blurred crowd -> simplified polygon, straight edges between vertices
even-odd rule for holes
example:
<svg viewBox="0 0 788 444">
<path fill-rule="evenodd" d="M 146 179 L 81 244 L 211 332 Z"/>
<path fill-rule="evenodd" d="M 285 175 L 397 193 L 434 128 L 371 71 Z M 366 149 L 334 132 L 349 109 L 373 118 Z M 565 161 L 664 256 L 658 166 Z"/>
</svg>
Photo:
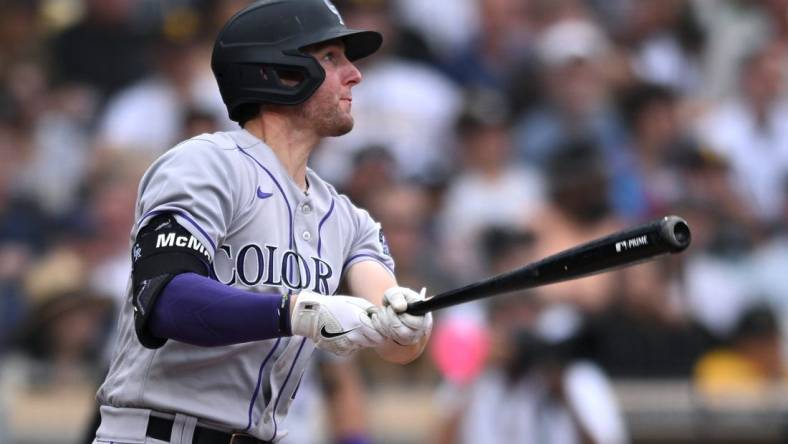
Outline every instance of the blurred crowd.
<svg viewBox="0 0 788 444">
<path fill-rule="evenodd" d="M 441 388 L 446 405 L 441 442 L 480 442 L 477 437 L 522 434 L 524 442 L 628 442 L 610 386 L 622 379 L 685 379 L 708 395 L 759 394 L 786 380 L 788 303 L 788 0 L 333 0 L 349 26 L 380 30 L 386 38 L 380 53 L 359 63 L 364 79 L 354 90 L 355 129 L 347 136 L 327 140 L 314 155 L 310 166 L 383 224 L 401 284 L 438 293 L 517 266 L 624 227 L 669 214 L 684 216 L 692 230 L 692 245 L 686 253 L 627 269 L 440 312 L 428 356 L 399 371 L 361 357 L 361 374 L 373 385 L 420 382 Z M 0 0 L 0 413 L 0 438 L 3 442 L 3 396 L 27 388 L 93 387 L 101 380 L 112 347 L 113 323 L 130 271 L 129 239 L 138 180 L 153 159 L 186 137 L 238 127 L 227 119 L 209 64 L 213 40 L 221 24 L 249 0 Z M 490 414 L 503 404 L 528 414 L 530 420 Z"/>
</svg>

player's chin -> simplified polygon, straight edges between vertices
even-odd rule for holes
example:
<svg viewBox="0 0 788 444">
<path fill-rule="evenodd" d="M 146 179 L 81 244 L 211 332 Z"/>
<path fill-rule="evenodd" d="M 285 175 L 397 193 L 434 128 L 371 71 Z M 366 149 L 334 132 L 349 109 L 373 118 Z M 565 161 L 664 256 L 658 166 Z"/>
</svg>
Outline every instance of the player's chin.
<svg viewBox="0 0 788 444">
<path fill-rule="evenodd" d="M 328 136 L 331 137 L 336 137 L 344 135 L 350 132 L 353 128 L 354 124 L 354 120 L 352 116 L 348 114 L 339 119 L 337 119 L 332 127 Z"/>
</svg>

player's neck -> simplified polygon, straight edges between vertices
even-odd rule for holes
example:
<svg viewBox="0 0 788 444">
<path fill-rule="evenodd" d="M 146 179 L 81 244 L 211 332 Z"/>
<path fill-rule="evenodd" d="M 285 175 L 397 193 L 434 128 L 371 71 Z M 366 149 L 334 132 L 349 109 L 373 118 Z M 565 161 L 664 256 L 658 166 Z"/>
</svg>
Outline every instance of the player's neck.
<svg viewBox="0 0 788 444">
<path fill-rule="evenodd" d="M 244 128 L 269 146 L 284 167 L 288 174 L 301 189 L 306 191 L 307 187 L 306 174 L 306 167 L 310 154 L 319 141 L 319 137 L 310 132 L 291 127 L 286 120 L 264 119 L 256 119 L 247 122 Z"/>
</svg>

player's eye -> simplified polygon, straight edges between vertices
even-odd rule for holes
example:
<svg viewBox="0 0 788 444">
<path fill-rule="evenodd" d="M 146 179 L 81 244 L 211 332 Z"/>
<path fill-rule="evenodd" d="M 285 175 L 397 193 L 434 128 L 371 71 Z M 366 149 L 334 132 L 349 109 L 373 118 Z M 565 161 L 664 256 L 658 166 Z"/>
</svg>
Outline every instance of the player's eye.
<svg viewBox="0 0 788 444">
<path fill-rule="evenodd" d="M 334 52 L 332 51 L 328 51 L 322 56 L 323 60 L 328 62 L 332 62 L 332 63 L 336 61 L 336 56 Z"/>
</svg>

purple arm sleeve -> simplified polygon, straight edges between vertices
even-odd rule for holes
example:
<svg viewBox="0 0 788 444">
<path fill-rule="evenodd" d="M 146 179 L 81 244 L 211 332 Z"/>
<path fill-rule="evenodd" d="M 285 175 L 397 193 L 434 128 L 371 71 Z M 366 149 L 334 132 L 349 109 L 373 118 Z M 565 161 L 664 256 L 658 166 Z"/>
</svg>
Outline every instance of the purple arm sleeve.
<svg viewBox="0 0 788 444">
<path fill-rule="evenodd" d="M 149 325 L 152 334 L 161 338 L 168 338 L 198 346 L 217 346 L 261 340 L 291 335 L 289 317 L 289 306 L 280 311 L 283 301 L 283 295 L 275 293 L 257 293 L 234 288 L 195 273 L 183 273 L 174 277 L 165 287 L 154 306 Z"/>
</svg>

